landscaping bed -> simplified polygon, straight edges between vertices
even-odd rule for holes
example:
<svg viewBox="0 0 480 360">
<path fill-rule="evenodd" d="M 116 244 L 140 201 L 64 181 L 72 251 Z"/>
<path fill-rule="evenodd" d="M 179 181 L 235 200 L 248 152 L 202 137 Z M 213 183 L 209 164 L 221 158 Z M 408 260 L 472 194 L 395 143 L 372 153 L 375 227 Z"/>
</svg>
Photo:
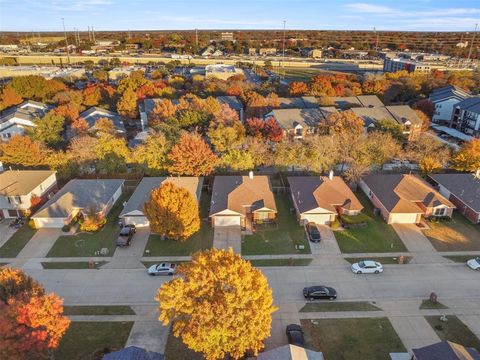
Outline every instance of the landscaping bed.
<svg viewBox="0 0 480 360">
<path fill-rule="evenodd" d="M 26 223 L 17 230 L 7 241 L 0 249 L 0 258 L 15 258 L 33 236 L 37 230 L 32 228 Z"/>
<path fill-rule="evenodd" d="M 305 333 L 306 343 L 306 347 L 313 350 L 323 352 L 325 359 L 332 360 L 369 359 L 367 360 L 384 360 L 389 358 L 389 353 L 394 352 L 406 352 L 406 350 L 391 324 L 386 316 L 381 318 L 363 318 L 300 320 Z"/>
<path fill-rule="evenodd" d="M 366 223 L 366 226 L 356 227 L 352 227 L 344 230 L 334 231 L 339 247 L 343 253 L 356 253 L 360 252 L 364 253 L 387 252 L 406 252 L 407 249 L 398 236 L 392 226 L 386 223 L 381 216 L 374 215 L 373 211 L 373 207 L 369 200 L 364 193 L 359 191 L 355 193 L 358 198 L 364 207 L 361 217 L 361 221 Z"/>
<path fill-rule="evenodd" d="M 313 259 L 291 259 L 287 258 L 285 259 L 268 259 L 250 260 L 250 261 L 253 266 L 260 267 L 265 266 L 263 267 L 274 266 L 307 266 L 310 264 Z"/>
<path fill-rule="evenodd" d="M 279 254 L 291 254 L 302 253 L 307 254 L 311 253 L 309 243 L 304 228 L 298 224 L 295 213 L 290 210 L 293 209 L 293 202 L 288 194 L 275 195 L 275 201 L 278 210 L 276 224 L 271 226 L 258 228 L 253 235 L 248 235 L 242 236 L 242 240 L 241 251 L 242 255 L 256 255 Z M 303 250 L 298 247 L 303 245 Z"/>
<path fill-rule="evenodd" d="M 448 306 L 445 305 L 437 301 L 435 302 L 433 302 L 429 299 L 425 299 L 427 300 L 422 300 L 422 302 L 419 308 L 420 309 L 448 309 Z"/>
<path fill-rule="evenodd" d="M 62 339 L 58 348 L 54 351 L 55 359 L 82 360 L 101 360 L 104 353 L 116 351 L 124 348 L 127 341 L 134 322 L 72 322 L 64 337 Z"/>
<path fill-rule="evenodd" d="M 432 327 L 441 340 L 451 341 L 462 345 L 466 347 L 473 347 L 480 351 L 480 341 L 470 329 L 459 319 L 455 316 L 447 316 L 448 321 L 444 322 L 440 321 L 439 316 L 425 316 L 425 318 Z"/>
<path fill-rule="evenodd" d="M 369 302 L 363 301 L 342 302 L 333 302 L 310 302 L 305 304 L 299 312 L 326 312 L 349 311 L 381 311 L 381 309 L 375 305 Z"/>
</svg>

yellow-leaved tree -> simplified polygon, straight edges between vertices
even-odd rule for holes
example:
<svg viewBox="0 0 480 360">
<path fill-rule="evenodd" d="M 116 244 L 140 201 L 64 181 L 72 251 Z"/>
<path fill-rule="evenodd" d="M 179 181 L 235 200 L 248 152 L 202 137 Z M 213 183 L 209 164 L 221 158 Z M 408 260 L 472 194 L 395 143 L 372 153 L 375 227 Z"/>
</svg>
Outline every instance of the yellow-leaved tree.
<svg viewBox="0 0 480 360">
<path fill-rule="evenodd" d="M 159 188 L 155 189 L 151 192 L 149 200 L 144 203 L 144 213 L 149 221 L 152 232 L 162 235 L 170 239 L 184 241 L 200 229 L 200 221 L 198 204 L 194 196 L 186 189 L 167 181 L 162 184 Z"/>
<path fill-rule="evenodd" d="M 172 322 L 173 335 L 181 338 L 185 345 L 195 351 L 203 353 L 207 360 L 222 359 L 228 355 L 231 359 L 238 359 L 245 355 L 247 351 L 252 351 L 256 356 L 263 347 L 263 341 L 270 335 L 271 317 L 276 308 L 273 304 L 272 292 L 265 277 L 260 270 L 254 267 L 231 250 L 212 249 L 194 253 L 191 263 L 179 265 L 177 272 L 180 276 L 161 286 L 155 298 L 159 303 L 160 315 L 159 320 L 165 325 Z"/>
</svg>

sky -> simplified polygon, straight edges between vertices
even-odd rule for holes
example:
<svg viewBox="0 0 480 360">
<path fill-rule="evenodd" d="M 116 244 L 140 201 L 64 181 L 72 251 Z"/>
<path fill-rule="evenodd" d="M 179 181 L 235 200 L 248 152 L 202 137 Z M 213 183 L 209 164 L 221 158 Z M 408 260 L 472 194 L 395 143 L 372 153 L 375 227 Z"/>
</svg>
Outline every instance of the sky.
<svg viewBox="0 0 480 360">
<path fill-rule="evenodd" d="M 473 31 L 476 23 L 480 23 L 480 0 L 367 0 L 361 1 L 347 0 L 189 0 L 0 0 L 0 31 L 62 31 L 62 17 L 68 30 L 77 29 L 86 30 L 88 26 L 92 26 L 97 30 L 129 30 L 208 29 L 281 29 L 285 20 L 287 29 L 342 30 L 370 30 L 374 27 L 378 30 L 437 31 Z"/>
</svg>

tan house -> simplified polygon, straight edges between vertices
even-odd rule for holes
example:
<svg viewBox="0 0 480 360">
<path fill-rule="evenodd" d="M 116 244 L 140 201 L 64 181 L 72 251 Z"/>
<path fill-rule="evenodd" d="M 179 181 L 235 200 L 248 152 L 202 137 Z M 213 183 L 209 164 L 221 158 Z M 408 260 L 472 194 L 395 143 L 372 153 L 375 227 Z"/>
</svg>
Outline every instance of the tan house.
<svg viewBox="0 0 480 360">
<path fill-rule="evenodd" d="M 362 205 L 347 185 L 341 178 L 330 173 L 329 177 L 323 176 L 310 176 L 288 177 L 288 181 L 290 185 L 291 195 L 299 222 L 302 224 L 309 222 L 313 222 L 317 224 L 329 224 L 335 221 L 338 215 L 358 215 L 364 207 Z"/>
<path fill-rule="evenodd" d="M 249 176 L 216 176 L 214 180 L 210 210 L 210 214 L 211 222 L 213 227 L 228 226 L 239 226 L 245 229 L 249 223 L 258 223 L 271 222 L 275 220 L 277 215 L 277 209 L 269 178 L 268 176 L 254 176 L 251 172 Z"/>
<path fill-rule="evenodd" d="M 398 223 L 406 223 L 413 224 L 421 222 L 422 217 L 451 217 L 455 206 L 447 199 L 418 176 L 409 174 L 372 174 L 362 178 L 359 183 L 360 187 L 369 198 L 375 207 L 378 208 L 383 217 L 389 224 Z"/>
<path fill-rule="evenodd" d="M 260 48 L 259 51 L 259 55 L 261 56 L 276 55 L 277 51 L 277 49 L 275 48 Z"/>
</svg>

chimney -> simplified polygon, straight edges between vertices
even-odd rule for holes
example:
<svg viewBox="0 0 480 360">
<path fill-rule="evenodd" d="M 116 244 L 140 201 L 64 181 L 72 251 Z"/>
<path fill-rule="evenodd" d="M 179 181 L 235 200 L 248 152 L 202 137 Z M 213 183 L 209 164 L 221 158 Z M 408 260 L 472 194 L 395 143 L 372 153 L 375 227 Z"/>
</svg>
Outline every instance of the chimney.
<svg viewBox="0 0 480 360">
<path fill-rule="evenodd" d="M 329 179 L 332 180 L 333 180 L 334 175 L 334 171 L 332 170 L 330 170 L 329 175 Z"/>
<path fill-rule="evenodd" d="M 253 179 L 254 176 L 253 171 L 249 171 L 249 178 L 252 179 Z"/>
</svg>

